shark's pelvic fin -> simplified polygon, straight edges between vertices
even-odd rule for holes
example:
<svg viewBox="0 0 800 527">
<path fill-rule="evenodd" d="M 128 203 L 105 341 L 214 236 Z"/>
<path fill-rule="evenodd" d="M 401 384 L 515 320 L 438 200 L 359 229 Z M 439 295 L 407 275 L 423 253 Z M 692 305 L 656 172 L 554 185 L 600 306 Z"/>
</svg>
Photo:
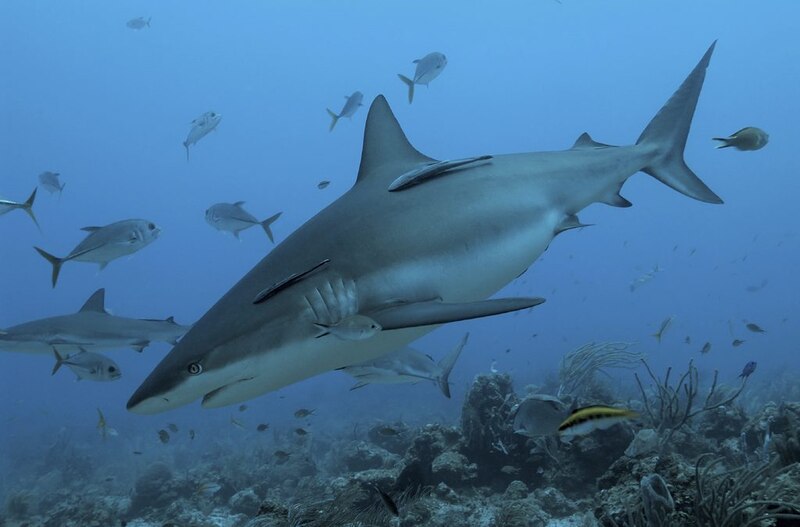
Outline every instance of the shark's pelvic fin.
<svg viewBox="0 0 800 527">
<path fill-rule="evenodd" d="M 448 303 L 437 301 L 431 301 L 401 304 L 381 309 L 368 315 L 385 330 L 398 329 L 440 324 L 495 315 L 528 308 L 544 303 L 544 298 L 524 298 L 491 299 L 482 301 L 462 303 Z"/>
<path fill-rule="evenodd" d="M 100 288 L 91 295 L 78 312 L 94 312 L 107 313 L 105 306 L 105 288 Z"/>
<path fill-rule="evenodd" d="M 591 224 L 582 224 L 577 216 L 578 215 L 570 214 L 565 217 L 555 228 L 554 234 L 557 235 L 568 230 L 592 226 Z"/>
<path fill-rule="evenodd" d="M 420 153 L 410 144 L 383 95 L 378 95 L 370 107 L 366 122 L 361 160 L 356 184 L 369 181 L 382 181 L 385 186 L 402 174 L 421 165 L 437 161 Z"/>
<path fill-rule="evenodd" d="M 719 204 L 724 202 L 703 181 L 694 174 L 684 161 L 683 154 L 692 120 L 705 77 L 706 71 L 716 43 L 715 41 L 678 89 L 656 115 L 641 134 L 636 144 L 652 147 L 656 153 L 656 159 L 642 170 L 675 190 L 700 201 Z"/>
<path fill-rule="evenodd" d="M 388 189 L 390 192 L 402 190 L 443 174 L 451 170 L 473 164 L 477 162 L 489 160 L 493 157 L 490 154 L 476 157 L 454 160 L 449 160 L 432 163 L 411 170 L 403 174 L 397 178 L 389 185 Z"/>
<path fill-rule="evenodd" d="M 295 273 L 281 280 L 259 292 L 253 300 L 253 304 L 259 304 L 264 302 L 281 291 L 300 281 L 320 269 L 331 261 L 330 259 L 326 259 L 305 271 L 299 273 Z"/>
<path fill-rule="evenodd" d="M 441 373 L 437 379 L 437 383 L 441 391 L 448 399 L 451 398 L 449 383 L 449 376 L 462 351 L 468 340 L 469 333 L 466 333 L 457 346 L 446 356 L 439 362 Z"/>
</svg>

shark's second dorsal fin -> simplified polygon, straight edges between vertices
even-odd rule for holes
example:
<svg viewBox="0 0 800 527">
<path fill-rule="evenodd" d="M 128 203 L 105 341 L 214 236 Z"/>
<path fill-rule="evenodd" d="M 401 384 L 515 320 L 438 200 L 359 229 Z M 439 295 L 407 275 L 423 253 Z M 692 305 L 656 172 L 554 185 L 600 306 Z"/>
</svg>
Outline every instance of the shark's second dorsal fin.
<svg viewBox="0 0 800 527">
<path fill-rule="evenodd" d="M 387 185 L 401 174 L 415 167 L 436 161 L 419 152 L 410 144 L 383 95 L 378 95 L 373 102 L 368 113 L 365 129 L 361 161 L 357 179 L 357 183 L 378 178 Z"/>
<path fill-rule="evenodd" d="M 104 288 L 100 288 L 90 296 L 78 312 L 96 312 L 107 313 L 104 304 L 105 290 Z"/>
<path fill-rule="evenodd" d="M 584 132 L 584 133 L 580 135 L 572 147 L 572 149 L 607 148 L 613 147 L 613 145 L 604 144 L 593 140 L 588 133 Z"/>
</svg>

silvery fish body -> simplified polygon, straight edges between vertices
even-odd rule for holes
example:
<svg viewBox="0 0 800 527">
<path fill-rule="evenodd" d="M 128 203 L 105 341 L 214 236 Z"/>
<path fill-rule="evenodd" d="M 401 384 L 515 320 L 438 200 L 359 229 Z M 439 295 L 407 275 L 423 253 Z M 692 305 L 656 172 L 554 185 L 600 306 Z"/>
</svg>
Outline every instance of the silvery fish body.
<svg viewBox="0 0 800 527">
<path fill-rule="evenodd" d="M 238 240 L 240 232 L 256 225 L 261 225 L 272 242 L 273 236 L 270 226 L 281 214 L 280 212 L 262 221 L 259 220 L 243 208 L 245 201 L 238 201 L 234 203 L 217 203 L 208 208 L 205 213 L 205 218 L 208 224 L 221 231 L 231 232 Z"/>
<path fill-rule="evenodd" d="M 512 411 L 514 415 L 514 432 L 529 437 L 547 436 L 556 434 L 561 423 L 569 413 L 565 404 L 557 398 L 546 394 L 531 394 Z"/>
<path fill-rule="evenodd" d="M 208 134 L 216 129 L 220 122 L 222 117 L 221 114 L 211 111 L 210 110 L 191 122 L 191 127 L 192 126 L 183 144 L 186 149 L 187 161 L 189 158 L 189 147 L 197 142 Z"/>
<path fill-rule="evenodd" d="M 55 348 L 54 351 L 56 362 L 52 374 L 56 373 L 62 365 L 69 367 L 76 375 L 79 380 L 87 380 L 103 382 L 115 380 L 121 378 L 121 372 L 119 366 L 111 359 L 103 355 L 86 351 L 82 351 L 72 356 L 62 357 Z"/>
<path fill-rule="evenodd" d="M 329 130 L 332 131 L 338 121 L 342 117 L 346 117 L 350 118 L 357 111 L 360 106 L 363 106 L 363 94 L 359 91 L 355 91 L 351 96 L 345 96 L 346 101 L 342 109 L 339 114 L 337 114 L 331 110 L 327 109 L 328 114 L 332 119 Z"/>
<path fill-rule="evenodd" d="M 153 341 L 161 341 L 176 344 L 178 339 L 191 328 L 177 324 L 172 317 L 163 320 L 126 318 L 109 314 L 104 307 L 105 289 L 100 289 L 91 296 L 77 313 L 44 318 L 24 323 L 8 328 L 0 333 L 0 350 L 27 353 L 51 353 L 53 348 L 62 353 L 77 353 L 83 350 L 99 351 L 123 348 L 132 348 L 140 352 Z"/>
<path fill-rule="evenodd" d="M 399 73 L 398 76 L 408 87 L 408 95 L 409 103 L 413 103 L 414 92 L 414 88 L 417 84 L 426 86 L 433 80 L 441 74 L 447 64 L 447 59 L 445 55 L 439 52 L 432 52 L 421 58 L 413 61 L 417 65 L 413 79 L 411 79 Z"/>
<path fill-rule="evenodd" d="M 146 20 L 144 17 L 137 17 L 129 20 L 126 24 L 127 28 L 138 30 L 142 29 L 146 27 L 150 27 L 151 18 L 149 16 Z"/>
<path fill-rule="evenodd" d="M 51 193 L 57 193 L 61 194 L 65 185 L 59 179 L 60 173 L 46 171 L 38 175 L 40 185 L 46 190 Z"/>
</svg>

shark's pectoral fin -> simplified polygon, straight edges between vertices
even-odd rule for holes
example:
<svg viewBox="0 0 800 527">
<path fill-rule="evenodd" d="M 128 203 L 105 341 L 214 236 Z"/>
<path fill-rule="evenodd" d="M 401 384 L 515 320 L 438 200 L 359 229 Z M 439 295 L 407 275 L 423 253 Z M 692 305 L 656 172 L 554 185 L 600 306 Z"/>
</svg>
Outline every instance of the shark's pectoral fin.
<svg viewBox="0 0 800 527">
<path fill-rule="evenodd" d="M 307 270 L 299 273 L 294 273 L 287 277 L 273 284 L 269 287 L 264 289 L 257 294 L 253 300 L 253 304 L 259 304 L 264 302 L 281 291 L 302 280 L 323 267 L 331 261 L 330 259 L 326 259 Z"/>
<path fill-rule="evenodd" d="M 608 205 L 618 207 L 624 208 L 631 207 L 632 203 L 623 197 L 620 194 L 624 181 L 617 188 L 613 189 L 599 201 Z"/>
<path fill-rule="evenodd" d="M 437 301 L 420 302 L 395 305 L 368 314 L 385 330 L 390 330 L 440 324 L 495 315 L 528 308 L 544 303 L 544 298 L 524 298 L 491 299 L 483 301 L 462 303 L 448 303 Z"/>
<path fill-rule="evenodd" d="M 482 161 L 490 160 L 492 155 L 484 155 L 475 157 L 455 160 L 446 160 L 427 164 L 421 167 L 415 168 L 404 173 L 397 178 L 389 185 L 388 190 L 390 192 L 402 190 L 421 183 L 427 180 L 441 175 L 451 170 L 473 164 Z"/>
<path fill-rule="evenodd" d="M 578 215 L 570 214 L 565 217 L 554 229 L 554 235 L 557 235 L 568 230 L 592 226 L 592 224 L 582 224 L 577 216 Z"/>
</svg>

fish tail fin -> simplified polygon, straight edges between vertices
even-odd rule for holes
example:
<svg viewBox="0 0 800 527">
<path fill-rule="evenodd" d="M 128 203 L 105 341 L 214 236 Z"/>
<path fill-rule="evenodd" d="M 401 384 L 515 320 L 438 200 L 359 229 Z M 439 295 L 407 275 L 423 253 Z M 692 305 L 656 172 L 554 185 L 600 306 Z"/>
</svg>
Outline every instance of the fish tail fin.
<svg viewBox="0 0 800 527">
<path fill-rule="evenodd" d="M 657 332 L 650 335 L 655 338 L 656 338 L 659 344 L 661 343 L 661 340 L 662 336 L 660 332 Z"/>
<path fill-rule="evenodd" d="M 715 137 L 711 139 L 715 141 L 719 141 L 723 144 L 718 145 L 716 148 L 718 149 L 731 147 L 733 146 L 731 143 L 729 138 Z"/>
<path fill-rule="evenodd" d="M 714 42 L 699 62 L 677 90 L 646 127 L 635 144 L 651 148 L 655 154 L 652 162 L 641 170 L 682 194 L 704 202 L 719 204 L 723 203 L 722 199 L 717 195 L 686 165 L 683 154 L 692 120 L 703 84 L 707 68 L 716 43 Z"/>
<path fill-rule="evenodd" d="M 330 125 L 329 127 L 329 131 L 332 131 L 337 123 L 340 117 L 339 115 L 335 113 L 331 110 L 326 108 L 327 113 L 328 113 L 332 120 Z"/>
<path fill-rule="evenodd" d="M 398 74 L 399 79 L 406 84 L 408 88 L 408 97 L 409 103 L 410 105 L 413 101 L 415 84 L 413 80 L 401 74 Z"/>
<path fill-rule="evenodd" d="M 267 235 L 269 237 L 270 241 L 274 243 L 274 237 L 270 227 L 271 224 L 275 221 L 281 216 L 282 212 L 278 212 L 278 213 L 260 222 L 260 224 Z"/>
<path fill-rule="evenodd" d="M 56 286 L 57 280 L 62 266 L 66 259 L 57 257 L 50 254 L 38 247 L 34 247 L 35 250 L 52 265 L 52 284 L 53 288 Z"/>
<path fill-rule="evenodd" d="M 150 24 L 152 17 L 148 17 L 147 21 L 146 22 L 147 27 L 150 27 Z"/>
<path fill-rule="evenodd" d="M 189 159 L 189 143 L 185 141 L 184 143 L 183 141 L 183 146 L 185 147 L 186 153 L 186 158 L 188 163 Z"/>
<path fill-rule="evenodd" d="M 55 347 L 52 347 L 56 362 L 53 368 L 51 375 L 55 375 L 55 374 L 60 368 L 64 362 L 64 358 L 60 355 Z"/>
<path fill-rule="evenodd" d="M 28 199 L 23 203 L 22 208 L 30 217 L 40 231 L 42 230 L 35 215 L 33 210 L 33 206 L 37 194 L 38 186 L 32 192 Z"/>
<path fill-rule="evenodd" d="M 444 395 L 449 399 L 451 396 L 449 385 L 449 376 L 460 355 L 463 348 L 467 342 L 470 333 L 466 333 L 457 346 L 446 356 L 438 363 L 442 371 L 442 372 L 437 379 L 437 384 Z"/>
<path fill-rule="evenodd" d="M 330 326 L 320 323 L 314 323 L 314 326 L 321 330 L 323 332 L 318 335 L 314 338 L 320 338 L 330 334 Z"/>
</svg>

